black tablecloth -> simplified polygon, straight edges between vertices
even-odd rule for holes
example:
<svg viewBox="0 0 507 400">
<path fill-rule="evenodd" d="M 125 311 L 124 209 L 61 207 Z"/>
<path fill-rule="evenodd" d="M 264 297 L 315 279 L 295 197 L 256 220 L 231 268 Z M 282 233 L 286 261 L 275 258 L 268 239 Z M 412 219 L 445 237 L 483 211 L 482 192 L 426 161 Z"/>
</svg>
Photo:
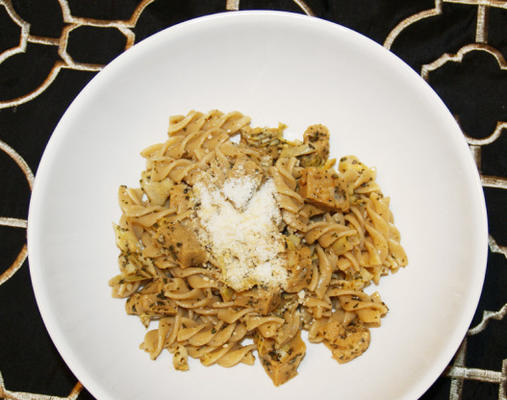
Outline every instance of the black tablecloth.
<svg viewBox="0 0 507 400">
<path fill-rule="evenodd" d="M 506 226 L 507 184 L 507 61 L 507 1 L 497 0 L 135 0 L 0 0 L 0 325 L 0 399 L 88 399 L 93 398 L 80 384 L 59 356 L 46 331 L 34 299 L 26 257 L 26 231 L 28 207 L 33 177 L 44 149 L 58 121 L 77 94 L 102 67 L 126 49 L 154 33 L 179 22 L 210 13 L 248 9 L 274 9 L 314 15 L 349 27 L 371 38 L 400 56 L 434 88 L 458 120 L 480 172 L 487 204 L 489 225 L 489 255 L 486 278 L 478 309 L 465 339 L 448 368 L 426 393 L 422 399 L 506 399 L 507 347 L 507 230 Z"/>
</svg>

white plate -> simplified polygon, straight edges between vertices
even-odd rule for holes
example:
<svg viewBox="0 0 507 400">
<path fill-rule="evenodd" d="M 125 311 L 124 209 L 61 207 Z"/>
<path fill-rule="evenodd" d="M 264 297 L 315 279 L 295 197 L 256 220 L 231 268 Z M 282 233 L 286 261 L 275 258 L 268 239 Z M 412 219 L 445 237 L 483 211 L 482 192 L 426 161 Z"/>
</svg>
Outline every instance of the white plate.
<svg viewBox="0 0 507 400">
<path fill-rule="evenodd" d="M 350 30 L 316 18 L 277 12 L 232 12 L 192 20 L 160 32 L 120 56 L 95 77 L 71 105 L 52 136 L 40 164 L 30 206 L 28 237 L 30 268 L 37 301 L 48 331 L 65 361 L 90 392 L 99 399 L 210 399 L 307 398 L 338 399 L 416 399 L 430 386 L 451 359 L 465 333 L 478 301 L 484 276 L 487 250 L 487 232 L 485 208 L 479 177 L 460 130 L 440 99 L 414 71 L 380 46 Z M 119 184 L 136 185 L 144 163 L 138 152 L 148 145 L 165 140 L 169 115 L 186 113 L 191 109 L 206 111 L 215 108 L 225 111 L 238 110 L 251 116 L 256 124 L 288 123 L 291 135 L 300 136 L 305 127 L 316 122 L 326 124 L 332 132 L 332 157 L 355 154 L 366 164 L 378 167 L 378 179 L 385 194 L 392 196 L 392 207 L 409 259 L 408 267 L 382 280 L 378 288 L 390 311 L 379 329 L 373 329 L 370 348 L 363 356 L 343 366 L 336 363 L 323 345 L 310 345 L 297 377 L 276 389 L 258 362 L 252 367 L 242 365 L 229 369 L 192 362 L 189 373 L 174 372 L 168 354 L 153 362 L 138 346 L 146 332 L 136 317 L 126 316 L 123 300 L 111 299 L 108 279 L 117 273 L 117 256 L 111 224 L 119 218 L 116 195 Z"/>
</svg>

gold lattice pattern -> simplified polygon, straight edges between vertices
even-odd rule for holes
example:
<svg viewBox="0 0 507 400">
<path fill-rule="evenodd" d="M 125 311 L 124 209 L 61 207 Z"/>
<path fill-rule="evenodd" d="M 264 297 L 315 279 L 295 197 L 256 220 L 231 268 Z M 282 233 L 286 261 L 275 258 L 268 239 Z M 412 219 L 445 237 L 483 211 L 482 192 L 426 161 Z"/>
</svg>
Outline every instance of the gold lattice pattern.
<svg viewBox="0 0 507 400">
<path fill-rule="evenodd" d="M 11 0 L 0 0 L 0 7 L 4 7 L 11 20 L 20 27 L 20 36 L 18 45 L 0 53 L 0 64 L 14 55 L 26 52 L 28 42 L 56 47 L 61 60 L 56 62 L 43 82 L 33 90 L 16 98 L 0 101 L 0 109 L 15 107 L 33 100 L 49 87 L 62 69 L 86 71 L 100 71 L 104 65 L 74 61 L 67 50 L 69 36 L 72 31 L 83 26 L 117 29 L 126 38 L 125 51 L 134 44 L 136 38 L 133 30 L 146 7 L 158 0 L 142 0 L 128 20 L 105 20 L 73 16 L 67 0 L 58 0 L 63 16 L 64 27 L 59 38 L 37 36 L 30 33 L 30 24 L 25 21 L 16 13 Z M 420 74 L 427 81 L 431 73 L 449 62 L 461 63 L 465 55 L 471 52 L 485 52 L 494 57 L 501 70 L 507 70 L 507 62 L 500 51 L 488 44 L 488 16 L 490 8 L 499 8 L 507 10 L 507 0 L 435 0 L 433 8 L 416 13 L 398 23 L 387 36 L 383 45 L 389 50 L 400 34 L 410 26 L 423 20 L 441 15 L 444 3 L 455 3 L 477 8 L 475 42 L 465 45 L 454 54 L 446 53 L 429 63 L 422 66 Z M 484 331 L 491 319 L 500 320 L 506 317 L 507 311 L 507 303 L 498 311 L 485 311 L 481 322 L 469 330 L 458 351 L 453 362 L 444 373 L 451 381 L 449 400 L 461 400 L 463 391 L 463 385 L 466 380 L 473 380 L 498 384 L 498 400 L 507 400 L 507 359 L 504 359 L 500 371 L 495 371 L 466 367 L 465 362 L 468 338 Z M 62 397 L 40 394 L 10 391 L 6 389 L 2 375 L 0 370 L 0 398 L 12 400 L 76 400 L 83 389 L 78 381 L 67 397 Z M 495 142 L 507 128 L 507 121 L 497 121 L 495 129 L 486 138 L 476 139 L 464 133 L 479 170 L 482 146 Z M 0 150 L 7 154 L 17 165 L 25 175 L 29 188 L 32 188 L 34 176 L 26 161 L 8 144 L 0 140 Z M 0 273 L 0 286 L 13 276 L 27 258 L 27 248 L 25 242 L 12 264 Z M 507 189 L 507 177 L 487 176 L 481 173 L 481 180 L 484 187 Z M 27 220 L 0 216 L 0 225 L 18 229 L 27 229 Z M 507 258 L 507 246 L 498 245 L 490 234 L 489 245 L 491 252 L 502 254 Z M 304 13 L 310 16 L 316 15 L 303 0 L 292 0 Z M 240 0 L 225 0 L 225 10 L 234 11 L 241 9 Z"/>
</svg>

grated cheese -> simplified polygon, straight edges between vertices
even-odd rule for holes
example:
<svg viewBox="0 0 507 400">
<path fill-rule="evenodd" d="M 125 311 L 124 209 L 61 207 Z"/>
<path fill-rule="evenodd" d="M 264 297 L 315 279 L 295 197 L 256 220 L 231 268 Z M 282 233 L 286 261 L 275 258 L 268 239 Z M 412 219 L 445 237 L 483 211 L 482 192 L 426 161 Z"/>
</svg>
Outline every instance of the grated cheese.
<svg viewBox="0 0 507 400">
<path fill-rule="evenodd" d="M 298 302 L 299 304 L 303 304 L 305 296 L 305 290 L 304 289 L 300 290 L 297 294 L 298 298 Z"/>
<path fill-rule="evenodd" d="M 224 282 L 237 291 L 246 290 L 257 284 L 273 287 L 283 286 L 287 279 L 285 264 L 283 238 L 277 227 L 282 218 L 274 196 L 276 191 L 274 183 L 270 178 L 256 191 L 257 183 L 252 177 L 229 178 L 221 188 L 213 184 L 195 183 L 194 188 L 201 205 L 197 212 L 200 224 L 199 239 L 210 250 L 215 261 L 221 268 Z"/>
<path fill-rule="evenodd" d="M 228 180 L 224 183 L 223 190 L 225 197 L 231 201 L 238 208 L 243 209 L 252 196 L 257 186 L 256 181 L 251 178 L 247 176 L 243 176 L 239 178 L 232 178 Z"/>
</svg>

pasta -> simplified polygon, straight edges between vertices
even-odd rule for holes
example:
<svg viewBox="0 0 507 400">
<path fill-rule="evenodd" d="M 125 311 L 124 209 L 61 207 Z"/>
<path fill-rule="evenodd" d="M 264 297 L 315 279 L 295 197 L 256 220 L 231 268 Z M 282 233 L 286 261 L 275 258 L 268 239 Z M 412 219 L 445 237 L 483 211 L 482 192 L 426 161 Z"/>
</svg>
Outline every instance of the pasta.
<svg viewBox="0 0 507 400">
<path fill-rule="evenodd" d="M 119 254 L 120 273 L 109 281 L 114 297 L 126 298 L 126 313 L 138 316 L 148 330 L 140 347 L 155 360 L 164 349 L 173 354 L 173 365 L 176 370 L 189 370 L 188 357 L 199 359 L 203 365 L 233 366 L 239 363 L 253 364 L 257 353 L 266 372 L 277 387 L 293 377 L 307 350 L 300 331 L 307 330 L 310 343 L 323 343 L 340 364 L 350 361 L 365 352 L 370 342 L 370 328 L 379 326 L 388 309 L 377 292 L 368 295 L 364 289 L 387 274 L 408 264 L 389 205 L 375 180 L 376 172 L 351 155 L 341 158 L 335 171 L 335 160 L 329 160 L 329 131 L 324 125 L 312 125 L 304 132 L 303 142 L 283 139 L 284 124 L 274 128 L 251 128 L 250 119 L 239 112 L 225 113 L 215 110 L 205 114 L 194 111 L 170 118 L 168 140 L 141 151 L 147 162 L 137 188 L 120 187 L 118 195 L 122 216 L 114 227 Z"/>
</svg>

